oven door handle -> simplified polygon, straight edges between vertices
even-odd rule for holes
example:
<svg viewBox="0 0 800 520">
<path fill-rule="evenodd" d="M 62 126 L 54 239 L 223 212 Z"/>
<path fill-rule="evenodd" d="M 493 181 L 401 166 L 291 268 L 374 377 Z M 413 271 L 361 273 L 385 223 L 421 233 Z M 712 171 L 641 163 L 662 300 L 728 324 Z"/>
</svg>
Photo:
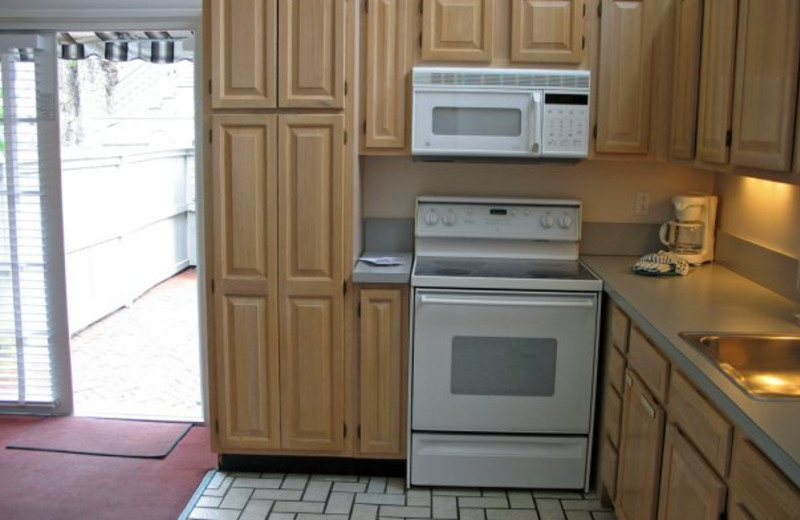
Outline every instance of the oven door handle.
<svg viewBox="0 0 800 520">
<path fill-rule="evenodd" d="M 470 299 L 456 299 L 427 296 L 424 295 L 419 297 L 420 304 L 437 304 L 450 305 L 483 306 L 518 307 L 537 308 L 562 308 L 566 307 L 573 308 L 590 308 L 595 306 L 594 301 L 585 299 L 568 301 L 562 300 L 530 300 L 526 301 L 508 300 L 496 300 L 482 299 L 478 300 Z"/>
</svg>

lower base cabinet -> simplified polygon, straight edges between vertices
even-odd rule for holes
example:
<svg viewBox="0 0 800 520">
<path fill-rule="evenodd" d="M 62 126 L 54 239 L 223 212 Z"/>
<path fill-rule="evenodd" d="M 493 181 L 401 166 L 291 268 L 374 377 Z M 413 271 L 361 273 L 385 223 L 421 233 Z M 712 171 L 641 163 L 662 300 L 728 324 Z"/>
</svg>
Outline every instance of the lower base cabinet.
<svg viewBox="0 0 800 520">
<path fill-rule="evenodd" d="M 625 377 L 625 390 L 623 409 L 616 495 L 617 514 L 620 520 L 652 520 L 656 516 L 665 416 L 664 412 L 647 390 L 643 382 L 629 369 Z"/>
<path fill-rule="evenodd" d="M 663 454 L 660 490 L 658 520 L 718 520 L 725 509 L 726 487 L 724 483 L 714 472 L 697 451 L 675 425 L 669 423 L 666 429 Z"/>
<path fill-rule="evenodd" d="M 407 366 L 408 288 L 400 285 L 377 286 L 366 285 L 358 289 L 359 345 L 358 351 L 359 393 L 358 403 L 359 419 L 355 455 L 377 458 L 405 458 L 406 450 Z"/>
</svg>

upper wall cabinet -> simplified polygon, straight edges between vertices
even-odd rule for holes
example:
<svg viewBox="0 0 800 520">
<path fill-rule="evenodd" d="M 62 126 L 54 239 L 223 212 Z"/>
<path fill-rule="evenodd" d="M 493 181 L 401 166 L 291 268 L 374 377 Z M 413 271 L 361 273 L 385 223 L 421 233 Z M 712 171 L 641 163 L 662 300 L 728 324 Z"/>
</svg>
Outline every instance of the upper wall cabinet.
<svg viewBox="0 0 800 520">
<path fill-rule="evenodd" d="M 695 154 L 696 132 L 696 107 L 698 101 L 703 11 L 703 0 L 677 0 L 676 5 L 676 15 L 673 88 L 672 97 L 672 118 L 670 130 L 670 156 L 680 159 L 693 159 Z"/>
<path fill-rule="evenodd" d="M 362 61 L 363 65 L 363 126 L 362 153 L 399 153 L 407 151 L 407 124 L 409 113 L 407 109 L 407 78 L 413 62 L 412 33 L 413 8 L 417 5 L 410 0 L 367 0 L 365 4 L 366 14 L 363 29 Z"/>
<path fill-rule="evenodd" d="M 342 108 L 344 104 L 344 55 L 345 17 L 344 0 L 211 0 L 212 66 L 212 107 L 216 109 L 237 108 Z"/>
<path fill-rule="evenodd" d="M 490 62 L 493 58 L 494 0 L 427 0 L 422 3 L 422 61 L 447 61 Z"/>
<path fill-rule="evenodd" d="M 279 51 L 279 103 L 281 107 L 296 108 L 342 108 L 344 104 L 344 56 L 345 0 L 280 0 L 279 12 L 280 18 Z"/>
<path fill-rule="evenodd" d="M 780 171 L 789 171 L 791 165 L 797 89 L 798 58 L 800 58 L 800 3 L 796 0 L 741 0 L 738 26 L 732 128 L 731 162 L 737 165 Z"/>
<path fill-rule="evenodd" d="M 648 2 L 642 1 L 602 0 L 600 55 L 597 101 L 597 124 L 596 147 L 597 152 L 644 154 L 648 152 L 650 117 L 650 101 L 652 66 L 652 39 L 648 22 L 647 11 Z"/>
<path fill-rule="evenodd" d="M 511 29 L 511 61 L 515 63 L 580 63 L 583 55 L 583 0 L 512 0 Z"/>
<path fill-rule="evenodd" d="M 213 108 L 276 108 L 277 18 L 277 0 L 211 0 L 212 75 L 213 81 L 211 104 Z"/>
<path fill-rule="evenodd" d="M 791 167 L 797 98 L 797 76 L 800 57 L 800 4 L 795 0 L 740 0 L 739 4 L 725 0 L 706 0 L 705 8 L 697 146 L 697 160 L 720 164 L 729 162 L 734 165 L 773 171 L 789 171 Z"/>
</svg>

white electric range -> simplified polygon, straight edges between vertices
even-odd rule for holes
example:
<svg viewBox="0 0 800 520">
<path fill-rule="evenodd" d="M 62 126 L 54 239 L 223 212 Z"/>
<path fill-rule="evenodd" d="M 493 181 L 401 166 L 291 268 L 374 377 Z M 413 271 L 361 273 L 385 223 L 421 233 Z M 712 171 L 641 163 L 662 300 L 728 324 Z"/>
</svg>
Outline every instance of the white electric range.
<svg viewBox="0 0 800 520">
<path fill-rule="evenodd" d="M 601 281 L 578 260 L 581 222 L 581 202 L 576 200 L 442 197 L 418 197 L 415 224 L 415 258 L 412 274 L 411 374 L 409 484 L 414 485 L 480 486 L 588 489 L 596 379 Z"/>
</svg>

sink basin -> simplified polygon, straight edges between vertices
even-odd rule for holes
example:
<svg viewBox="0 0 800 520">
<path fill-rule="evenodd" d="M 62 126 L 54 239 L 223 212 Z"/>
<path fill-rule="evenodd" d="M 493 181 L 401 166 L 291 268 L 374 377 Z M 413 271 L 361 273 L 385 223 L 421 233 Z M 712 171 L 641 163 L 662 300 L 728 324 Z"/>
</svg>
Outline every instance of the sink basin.
<svg viewBox="0 0 800 520">
<path fill-rule="evenodd" d="M 794 335 L 710 333 L 693 332 L 683 332 L 678 335 L 716 364 L 719 369 L 751 397 L 758 399 L 800 399 L 800 336 Z"/>
</svg>

